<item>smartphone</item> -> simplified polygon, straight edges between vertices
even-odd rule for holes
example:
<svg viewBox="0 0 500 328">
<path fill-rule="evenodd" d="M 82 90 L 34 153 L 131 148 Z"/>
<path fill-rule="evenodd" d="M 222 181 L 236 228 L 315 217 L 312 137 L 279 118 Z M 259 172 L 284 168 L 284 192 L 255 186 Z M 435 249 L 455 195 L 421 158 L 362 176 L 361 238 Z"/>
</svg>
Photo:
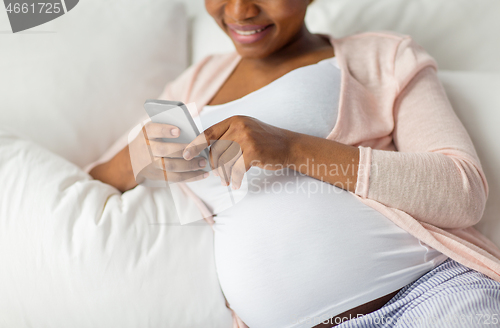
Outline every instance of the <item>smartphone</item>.
<svg viewBox="0 0 500 328">
<path fill-rule="evenodd" d="M 155 100 L 146 100 L 144 107 L 152 122 L 157 123 L 168 124 L 176 126 L 180 129 L 180 135 L 176 138 L 162 138 L 162 141 L 173 143 L 185 143 L 187 144 L 193 141 L 200 133 L 194 121 L 185 104 L 179 101 Z M 209 153 L 208 148 L 202 151 L 199 156 L 205 158 L 209 164 Z M 209 172 L 211 170 L 210 165 L 201 170 Z"/>
</svg>

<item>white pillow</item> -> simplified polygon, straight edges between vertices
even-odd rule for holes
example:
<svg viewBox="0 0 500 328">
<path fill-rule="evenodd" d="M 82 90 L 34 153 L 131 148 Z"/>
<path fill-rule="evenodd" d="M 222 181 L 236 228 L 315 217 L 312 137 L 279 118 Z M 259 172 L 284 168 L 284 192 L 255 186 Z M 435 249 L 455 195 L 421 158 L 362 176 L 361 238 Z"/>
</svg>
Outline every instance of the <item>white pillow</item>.
<svg viewBox="0 0 500 328">
<path fill-rule="evenodd" d="M 231 314 L 226 307 L 216 274 L 213 251 L 213 232 L 204 220 L 182 226 L 173 219 L 175 211 L 171 195 L 167 189 L 138 187 L 122 195 L 112 187 L 91 179 L 75 165 L 39 146 L 0 130 L 0 246 L 0 326 L 12 328 L 31 327 L 71 328 L 148 327 L 185 328 L 208 327 L 223 328 L 232 326 Z M 194 216 L 200 215 L 196 207 L 185 197 L 184 210 Z"/>
<path fill-rule="evenodd" d="M 41 26 L 16 34 L 2 33 L 0 39 L 0 125 L 25 136 L 77 164 L 83 166 L 97 159 L 109 146 L 132 126 L 144 112 L 143 105 L 145 99 L 158 97 L 166 83 L 182 72 L 187 67 L 187 15 L 183 4 L 175 0 L 166 1 L 148 0 L 86 0 L 80 2 L 68 13 Z M 0 9 L 0 30 L 9 31 L 10 27 L 6 12 Z"/>
<path fill-rule="evenodd" d="M 410 35 L 430 53 L 437 61 L 440 69 L 453 70 L 500 70 L 500 44 L 498 36 L 500 32 L 500 21 L 498 17 L 500 10 L 500 0 L 483 0 L 479 1 L 461 0 L 344 0 L 315 0 L 310 6 L 306 18 L 307 25 L 312 32 L 319 33 L 329 33 L 335 36 L 340 37 L 358 32 L 380 30 L 390 30 Z"/>
</svg>

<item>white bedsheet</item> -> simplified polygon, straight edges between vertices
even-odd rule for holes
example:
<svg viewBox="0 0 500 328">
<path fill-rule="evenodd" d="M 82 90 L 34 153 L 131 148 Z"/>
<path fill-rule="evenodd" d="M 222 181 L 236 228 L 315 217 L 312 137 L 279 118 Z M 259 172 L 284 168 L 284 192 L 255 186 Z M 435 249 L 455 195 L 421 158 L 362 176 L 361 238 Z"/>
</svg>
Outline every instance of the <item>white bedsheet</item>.
<svg viewBox="0 0 500 328">
<path fill-rule="evenodd" d="M 77 328 L 82 327 L 124 328 L 161 327 L 183 328 L 206 327 L 222 328 L 231 326 L 231 318 L 218 283 L 213 256 L 213 232 L 203 220 L 181 227 L 173 216 L 173 201 L 167 189 L 150 189 L 140 186 L 122 195 L 109 186 L 93 180 L 77 166 L 29 141 L 21 139 L 0 130 L 0 327 L 12 328 L 23 327 Z M 199 216 L 195 207 L 185 203 L 183 210 Z"/>
</svg>

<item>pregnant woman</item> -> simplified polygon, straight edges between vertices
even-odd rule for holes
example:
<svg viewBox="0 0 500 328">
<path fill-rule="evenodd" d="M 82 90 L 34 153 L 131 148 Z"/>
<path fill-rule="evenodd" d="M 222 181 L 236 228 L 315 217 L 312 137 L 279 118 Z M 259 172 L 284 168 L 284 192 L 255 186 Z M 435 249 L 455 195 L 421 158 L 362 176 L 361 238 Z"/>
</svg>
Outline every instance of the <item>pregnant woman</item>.
<svg viewBox="0 0 500 328">
<path fill-rule="evenodd" d="M 166 88 L 161 98 L 196 104 L 189 107 L 207 130 L 189 145 L 162 142 L 159 138 L 176 138 L 180 132 L 176 126 L 149 123 L 129 146 L 125 135 L 102 159 L 87 168 L 92 176 L 124 192 L 138 185 L 132 167 L 144 167 L 140 175 L 151 179 L 166 178 L 171 182 L 190 181 L 180 185 L 197 202 L 203 215 L 213 227 L 216 266 L 222 290 L 233 313 L 235 327 L 267 328 L 326 327 L 374 327 L 383 322 L 388 326 L 427 326 L 430 319 L 438 327 L 482 327 L 487 317 L 493 324 L 500 309 L 500 250 L 471 227 L 481 219 L 488 191 L 486 181 L 470 138 L 453 111 L 437 76 L 435 61 L 409 37 L 391 33 L 363 33 L 339 39 L 327 35 L 311 34 L 303 23 L 309 0 L 205 0 L 207 10 L 233 41 L 237 51 L 227 54 L 210 56 L 190 68 Z M 211 143 L 211 163 L 207 163 L 198 154 Z M 207 178 L 200 169 L 207 165 L 219 168 Z M 236 202 L 228 202 L 229 193 Z M 156 159 L 150 160 L 149 149 Z"/>
</svg>

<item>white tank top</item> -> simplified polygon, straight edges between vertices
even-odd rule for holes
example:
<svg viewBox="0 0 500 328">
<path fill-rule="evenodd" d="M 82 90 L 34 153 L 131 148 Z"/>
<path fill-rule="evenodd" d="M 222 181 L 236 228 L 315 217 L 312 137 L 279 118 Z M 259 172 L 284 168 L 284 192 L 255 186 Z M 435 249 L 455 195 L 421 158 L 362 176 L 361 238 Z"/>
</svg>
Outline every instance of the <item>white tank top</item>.
<svg viewBox="0 0 500 328">
<path fill-rule="evenodd" d="M 187 185 L 216 213 L 214 228 L 215 261 L 221 288 L 232 309 L 251 328 L 272 328 L 312 327 L 324 320 L 395 291 L 412 282 L 444 261 L 447 257 L 420 242 L 380 213 L 364 204 L 349 192 L 291 170 L 267 171 L 253 167 L 246 173 L 247 179 L 240 190 L 231 192 L 214 176 Z M 251 116 L 269 124 L 297 132 L 324 138 L 331 132 L 337 119 L 341 72 L 336 63 L 336 58 L 329 58 L 318 63 L 293 70 L 266 86 L 239 99 L 222 105 L 205 106 L 200 116 L 202 129 L 234 115 Z"/>
</svg>

